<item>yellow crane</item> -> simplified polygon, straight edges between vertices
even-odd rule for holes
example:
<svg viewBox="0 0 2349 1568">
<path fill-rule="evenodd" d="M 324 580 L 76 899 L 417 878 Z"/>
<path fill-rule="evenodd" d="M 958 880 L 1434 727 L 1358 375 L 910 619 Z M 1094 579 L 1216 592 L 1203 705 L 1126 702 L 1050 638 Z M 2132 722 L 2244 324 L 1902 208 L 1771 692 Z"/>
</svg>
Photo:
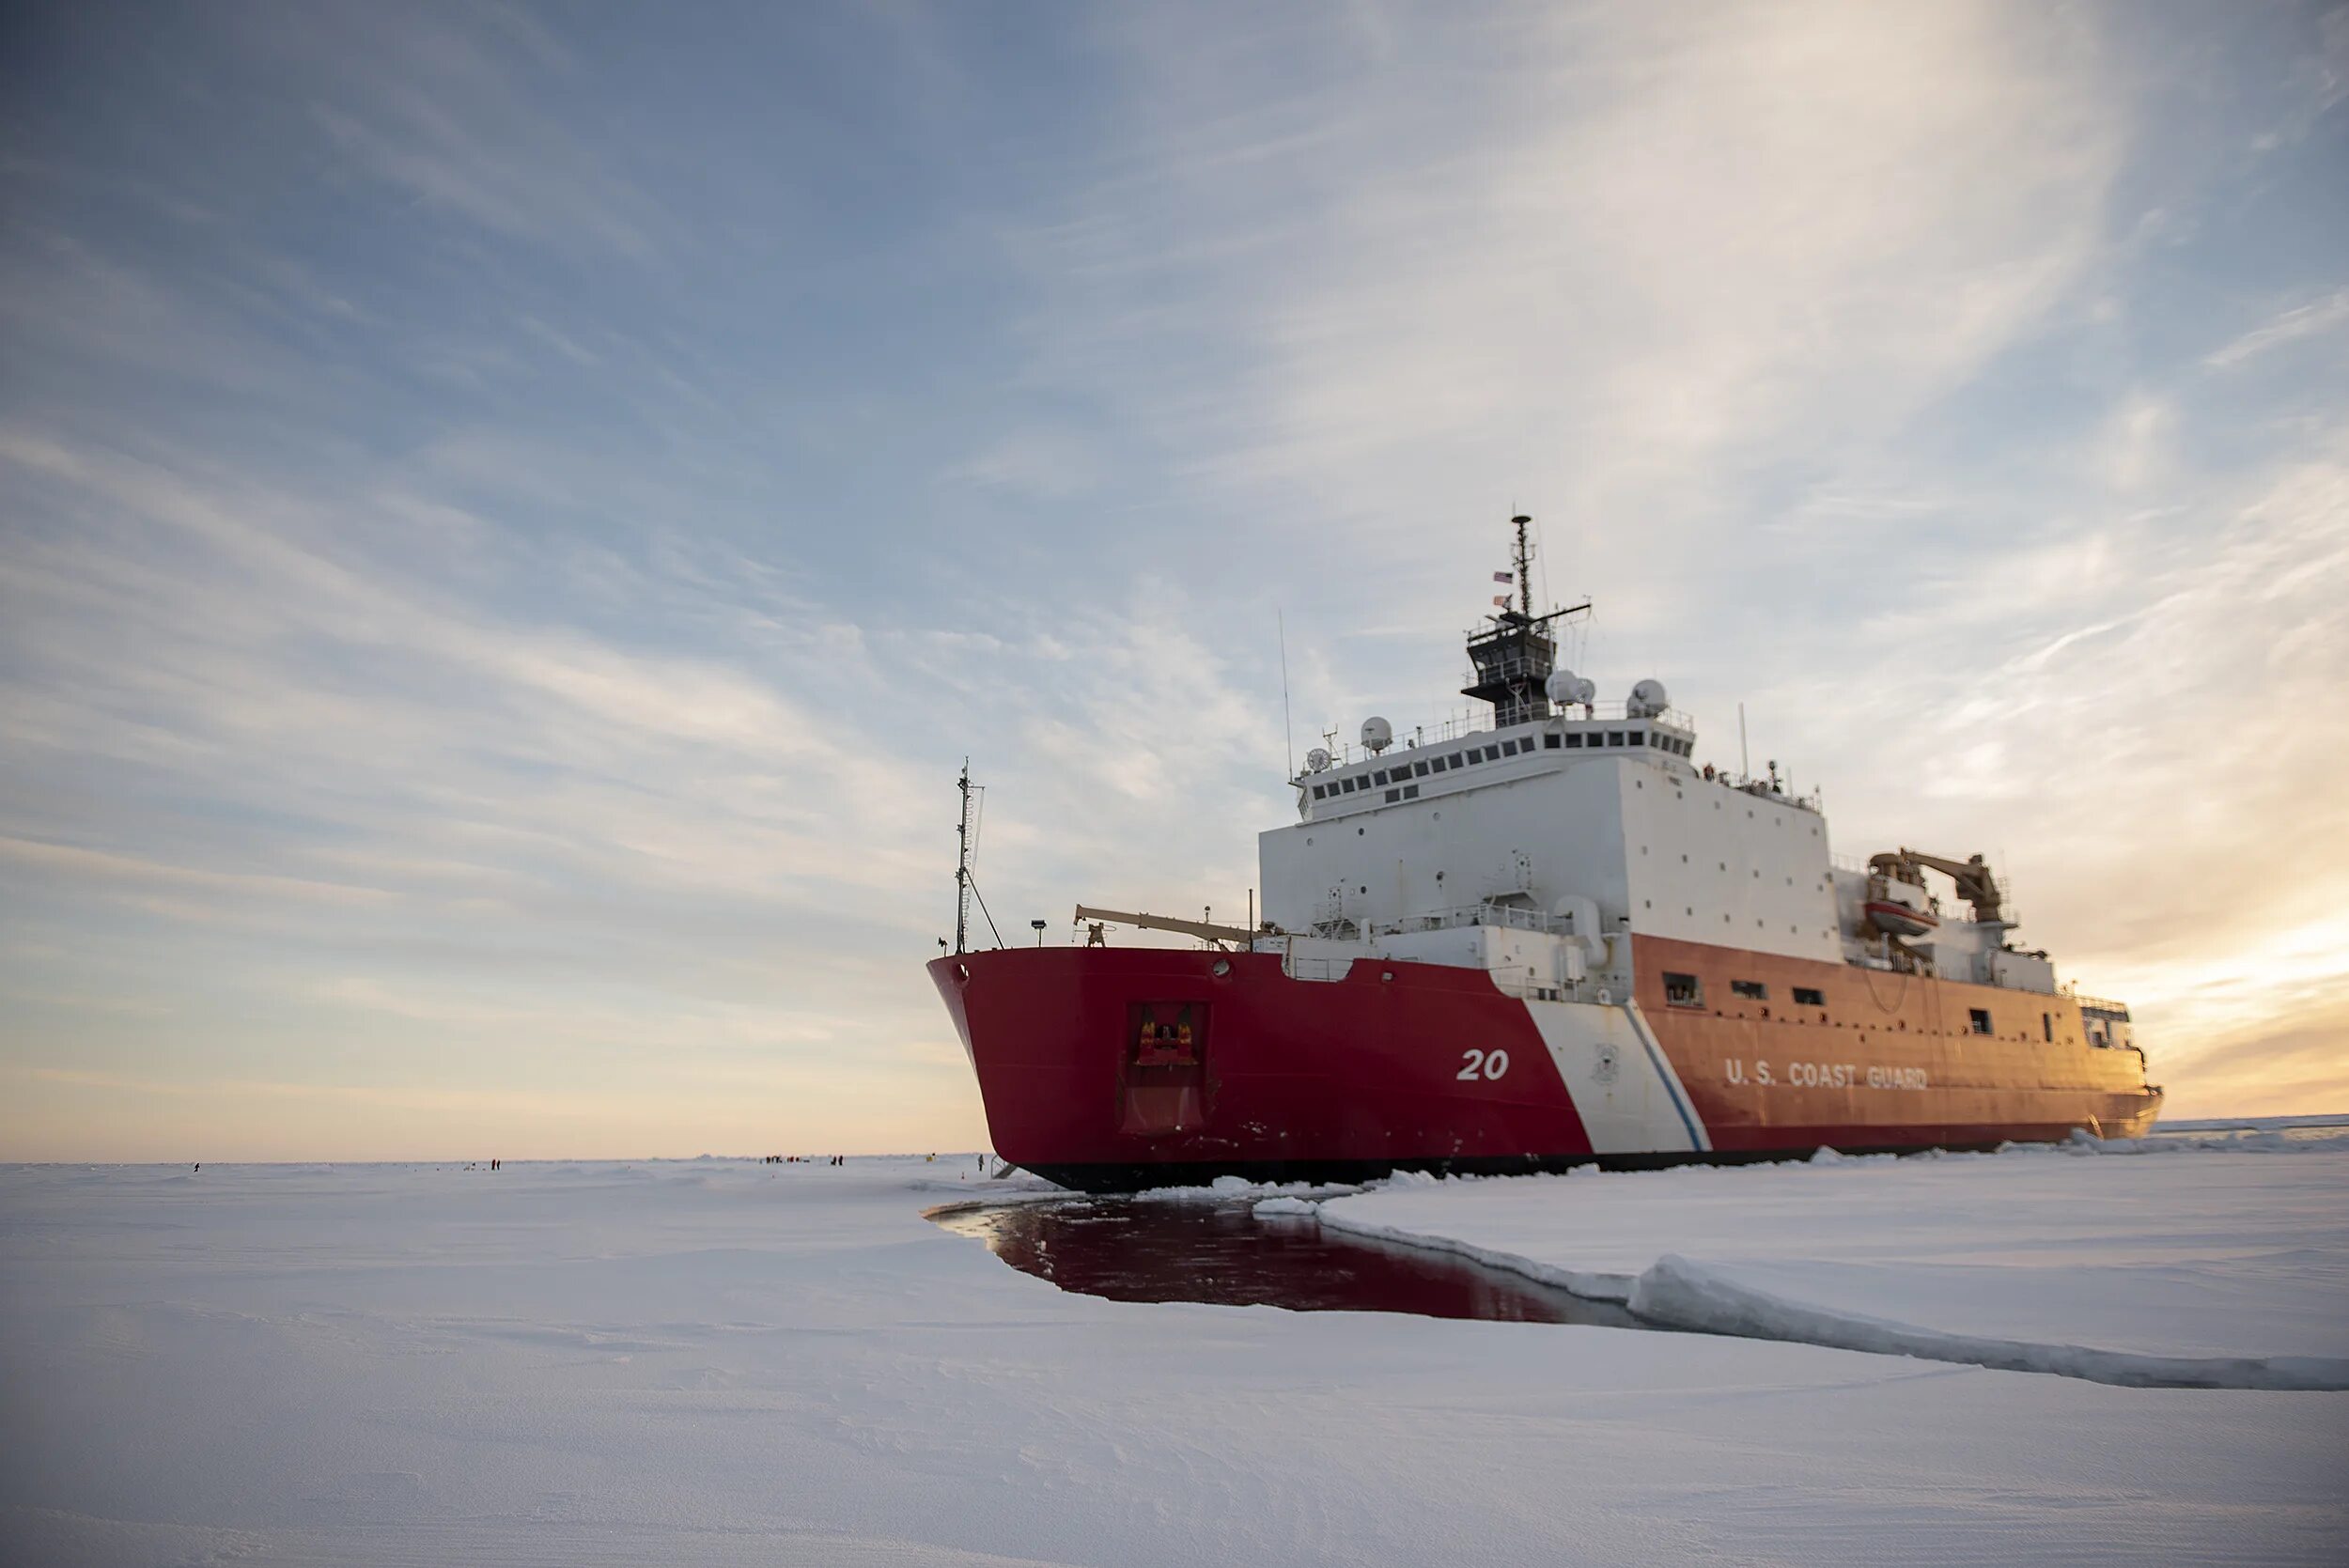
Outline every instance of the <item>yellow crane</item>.
<svg viewBox="0 0 2349 1568">
<path fill-rule="evenodd" d="M 1163 930 L 1191 936 L 1220 944 L 1226 943 L 1249 944 L 1254 933 L 1241 928 L 1172 917 L 1111 910 L 1078 905 L 1073 918 L 1079 923 L 1093 921 L 1118 924 L 1143 929 Z"/>
<path fill-rule="evenodd" d="M 1870 871 L 1921 888 L 1923 869 L 1941 871 L 1954 881 L 1957 895 L 1971 906 L 1976 923 L 1987 924 L 2000 921 L 2003 898 L 1994 874 L 1980 852 L 1962 862 L 1904 847 L 1895 852 L 1875 855 L 1870 862 Z"/>
</svg>

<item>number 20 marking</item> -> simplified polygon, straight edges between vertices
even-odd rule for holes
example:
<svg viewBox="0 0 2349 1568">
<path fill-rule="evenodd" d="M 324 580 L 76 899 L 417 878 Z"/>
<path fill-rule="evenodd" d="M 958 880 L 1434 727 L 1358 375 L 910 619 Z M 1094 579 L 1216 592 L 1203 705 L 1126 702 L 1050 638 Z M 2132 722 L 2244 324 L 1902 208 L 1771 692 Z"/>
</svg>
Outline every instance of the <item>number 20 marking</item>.
<svg viewBox="0 0 2349 1568">
<path fill-rule="evenodd" d="M 1497 1080 L 1507 1072 L 1510 1059 L 1506 1049 L 1495 1049 L 1488 1052 L 1476 1049 L 1464 1051 L 1464 1066 L 1455 1077 L 1459 1080 L 1474 1081 L 1479 1079 Z"/>
</svg>

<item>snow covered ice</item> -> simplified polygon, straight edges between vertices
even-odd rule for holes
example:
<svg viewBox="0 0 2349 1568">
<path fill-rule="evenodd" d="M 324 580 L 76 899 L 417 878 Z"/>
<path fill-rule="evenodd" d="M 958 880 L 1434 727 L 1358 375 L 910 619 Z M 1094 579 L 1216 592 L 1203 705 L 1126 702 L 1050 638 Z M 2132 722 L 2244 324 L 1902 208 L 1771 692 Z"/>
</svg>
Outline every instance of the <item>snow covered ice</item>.
<svg viewBox="0 0 2349 1568">
<path fill-rule="evenodd" d="M 920 1160 L 853 1160 L 844 1168 L 726 1161 L 428 1166 L 8 1169 L 0 1188 L 0 1560 L 52 1563 L 1408 1563 L 2340 1560 L 2349 1547 L 2340 1455 L 2349 1450 L 2349 1393 L 2128 1387 L 1795 1343 L 1583 1327 L 1105 1300 L 1060 1292 L 922 1219 L 924 1208 L 992 1189 Z M 2201 1148 L 2168 1158 L 2077 1157 L 2063 1153 L 1395 1186 L 1319 1202 L 1321 1223 L 1378 1227 L 1626 1291 L 1670 1252 L 1728 1285 L 1841 1318 L 2145 1356 L 2324 1358 L 2348 1356 L 2349 1150 L 2314 1145 L 2273 1153 Z"/>
</svg>

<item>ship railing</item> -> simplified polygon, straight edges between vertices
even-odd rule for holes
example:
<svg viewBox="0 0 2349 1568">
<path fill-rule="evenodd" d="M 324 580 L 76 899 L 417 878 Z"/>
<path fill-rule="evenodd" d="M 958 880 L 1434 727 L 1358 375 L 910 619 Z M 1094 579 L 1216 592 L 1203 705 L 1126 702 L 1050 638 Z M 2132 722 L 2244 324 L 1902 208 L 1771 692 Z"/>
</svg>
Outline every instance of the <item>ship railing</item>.
<svg viewBox="0 0 2349 1568">
<path fill-rule="evenodd" d="M 1693 715 L 1669 706 L 1657 713 L 1633 713 L 1627 701 L 1592 703 L 1586 714 L 1582 704 L 1551 703 L 1555 716 L 1579 721 L 1621 722 L 1649 718 L 1668 727 L 1693 734 L 1696 726 Z M 1506 667 L 1483 672 L 1472 665 L 1464 670 L 1464 686 L 1474 686 L 1495 675 L 1506 679 L 1533 673 Z M 1490 721 L 1480 718 L 1475 722 L 1487 726 Z M 1538 694 L 1546 699 L 1547 692 Z"/>
<path fill-rule="evenodd" d="M 1519 651 L 1512 650 L 1498 655 L 1481 663 L 1472 661 L 1469 667 L 1469 683 L 1472 685 L 1494 679 L 1545 678 L 1555 666 L 1554 657 L 1532 658 Z"/>
<path fill-rule="evenodd" d="M 2116 1016 L 2124 1020 L 2130 1017 L 2126 1004 L 2114 1001 L 2080 994 L 2066 986 L 2061 993 L 2070 998 L 2083 1010 Z"/>
<path fill-rule="evenodd" d="M 1487 900 L 1475 904 L 1427 912 L 1379 926 L 1381 934 L 1402 934 L 1475 925 L 1488 925 L 1563 935 L 1572 928 L 1568 918 L 1552 915 L 1538 909 Z"/>
<path fill-rule="evenodd" d="M 1408 732 L 1397 730 L 1394 746 L 1386 753 L 1435 746 L 1498 733 L 1492 713 L 1481 710 L 1468 713 L 1456 713 L 1433 723 L 1416 726 Z M 1624 702 L 1595 704 L 1587 716 L 1579 705 L 1552 705 L 1556 717 L 1577 722 L 1623 722 L 1636 720 Z M 1368 761 L 1372 753 L 1355 744 L 1340 741 L 1332 746 L 1334 767 L 1343 768 Z M 1681 709 L 1668 708 L 1654 717 L 1661 725 L 1693 736 L 1696 728 L 1694 718 Z M 1780 797 L 1783 802 L 1816 809 L 1812 798 Z M 1723 773 L 1718 782 L 1734 786 L 1739 782 Z"/>
</svg>

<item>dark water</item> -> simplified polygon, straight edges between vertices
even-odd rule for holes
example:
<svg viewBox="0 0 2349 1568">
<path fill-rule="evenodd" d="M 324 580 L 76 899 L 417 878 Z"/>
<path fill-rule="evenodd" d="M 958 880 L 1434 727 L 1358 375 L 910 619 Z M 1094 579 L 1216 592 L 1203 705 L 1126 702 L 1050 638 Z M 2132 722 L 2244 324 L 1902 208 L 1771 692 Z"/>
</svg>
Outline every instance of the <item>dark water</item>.
<svg viewBox="0 0 2349 1568">
<path fill-rule="evenodd" d="M 1132 1302 L 1191 1301 L 1233 1305 L 1267 1305 L 1296 1311 L 1372 1311 L 1449 1318 L 1648 1327 L 1619 1306 L 1588 1300 L 1466 1259 L 1374 1242 L 1323 1228 L 1310 1217 L 1254 1217 L 1251 1203 L 1153 1202 L 1101 1197 L 992 1207 L 960 1206 L 931 1212 L 930 1219 L 950 1231 L 978 1238 L 1008 1265 L 1071 1292 Z"/>
</svg>

